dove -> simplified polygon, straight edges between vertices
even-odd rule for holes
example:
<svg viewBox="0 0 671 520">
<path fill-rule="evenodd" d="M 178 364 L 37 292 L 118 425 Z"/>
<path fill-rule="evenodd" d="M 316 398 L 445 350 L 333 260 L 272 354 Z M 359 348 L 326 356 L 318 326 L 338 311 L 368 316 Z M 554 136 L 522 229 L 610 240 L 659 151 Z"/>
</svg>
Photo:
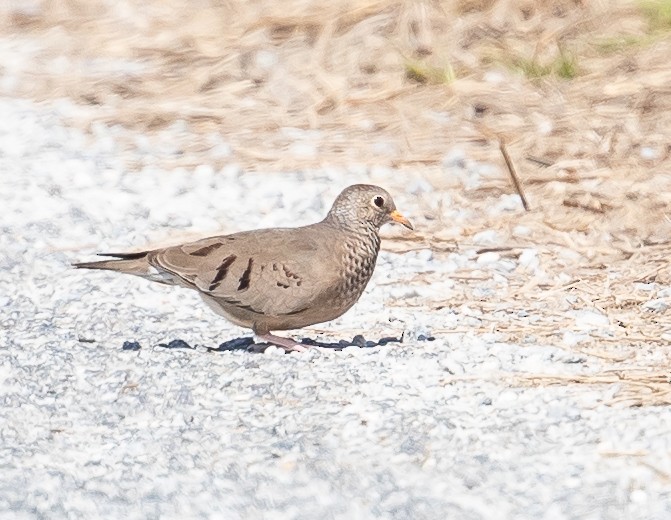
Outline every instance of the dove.
<svg viewBox="0 0 671 520">
<path fill-rule="evenodd" d="M 310 348 L 289 338 L 278 336 L 272 332 L 298 329 L 338 318 L 350 309 L 359 299 L 373 274 L 380 246 L 380 227 L 388 223 L 399 223 L 412 231 L 411 222 L 398 211 L 390 194 L 380 186 L 357 184 L 348 187 L 339 194 L 325 218 L 319 222 L 303 227 L 258 229 L 211 237 L 170 247 L 139 252 L 100 254 L 112 259 L 72 264 L 77 268 L 106 270 L 135 275 L 151 281 L 195 290 L 212 310 L 238 326 L 251 329 L 259 340 L 275 345 L 287 351 L 303 351 Z"/>
</svg>

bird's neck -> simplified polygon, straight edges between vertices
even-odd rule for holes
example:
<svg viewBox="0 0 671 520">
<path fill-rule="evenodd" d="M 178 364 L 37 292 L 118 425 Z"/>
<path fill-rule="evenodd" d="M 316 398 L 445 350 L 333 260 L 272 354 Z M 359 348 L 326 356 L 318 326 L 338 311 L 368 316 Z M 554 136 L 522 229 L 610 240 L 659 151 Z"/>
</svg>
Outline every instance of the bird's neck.
<svg viewBox="0 0 671 520">
<path fill-rule="evenodd" d="M 337 214 L 330 214 L 324 219 L 323 224 L 330 226 L 338 230 L 341 237 L 341 245 L 348 251 L 369 257 L 376 258 L 380 248 L 380 243 L 379 228 L 374 224 L 369 221 L 357 221 L 350 218 L 338 218 Z M 337 245 L 333 244 L 334 248 Z"/>
<path fill-rule="evenodd" d="M 374 223 L 365 221 L 361 222 L 350 218 L 341 220 L 330 215 L 324 219 L 323 224 L 337 229 L 340 236 L 341 245 L 347 250 L 353 251 L 355 250 L 359 251 L 366 256 L 375 259 L 380 249 L 380 230 Z M 337 243 L 332 245 L 337 248 Z"/>
<path fill-rule="evenodd" d="M 377 236 L 379 232 L 379 229 L 376 225 L 369 221 L 360 221 L 352 218 L 351 213 L 341 214 L 332 210 L 323 221 L 323 224 L 325 224 L 340 230 L 348 234 L 355 236 L 373 235 Z"/>
<path fill-rule="evenodd" d="M 354 222 L 350 220 L 343 222 L 333 219 L 330 214 L 321 224 L 333 228 L 336 232 L 333 237 L 333 242 L 330 246 L 338 259 L 338 280 L 333 301 L 333 305 L 339 308 L 346 309 L 352 306 L 361 295 L 373 273 L 380 247 L 379 229 L 373 223 Z"/>
</svg>

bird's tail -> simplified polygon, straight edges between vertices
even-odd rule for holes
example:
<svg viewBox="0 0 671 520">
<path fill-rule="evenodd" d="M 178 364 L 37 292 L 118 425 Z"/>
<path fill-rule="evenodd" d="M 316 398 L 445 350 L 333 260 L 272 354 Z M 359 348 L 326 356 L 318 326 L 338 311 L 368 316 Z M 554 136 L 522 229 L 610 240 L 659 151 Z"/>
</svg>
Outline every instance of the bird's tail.
<svg viewBox="0 0 671 520">
<path fill-rule="evenodd" d="M 148 261 L 147 256 L 149 252 L 145 251 L 146 252 L 121 254 L 113 253 L 100 254 L 97 256 L 104 256 L 113 257 L 113 259 L 89 262 L 73 263 L 73 267 L 78 268 L 91 269 L 108 270 L 141 276 L 148 276 L 151 272 L 152 268 Z"/>
</svg>

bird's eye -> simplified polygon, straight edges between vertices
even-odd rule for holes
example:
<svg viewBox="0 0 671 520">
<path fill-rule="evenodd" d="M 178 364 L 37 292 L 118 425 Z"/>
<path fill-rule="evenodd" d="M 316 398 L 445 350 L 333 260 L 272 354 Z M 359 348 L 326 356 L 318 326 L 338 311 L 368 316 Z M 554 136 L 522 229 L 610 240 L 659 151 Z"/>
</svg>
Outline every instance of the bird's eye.
<svg viewBox="0 0 671 520">
<path fill-rule="evenodd" d="M 379 208 L 382 208 L 384 204 L 384 199 L 380 196 L 375 196 L 372 202 L 375 206 Z"/>
</svg>

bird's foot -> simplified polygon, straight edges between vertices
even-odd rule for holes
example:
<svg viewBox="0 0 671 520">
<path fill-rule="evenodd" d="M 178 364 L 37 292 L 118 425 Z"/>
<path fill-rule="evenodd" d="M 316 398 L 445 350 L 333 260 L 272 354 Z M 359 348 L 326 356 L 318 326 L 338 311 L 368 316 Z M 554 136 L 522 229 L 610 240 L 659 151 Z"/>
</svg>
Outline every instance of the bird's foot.
<svg viewBox="0 0 671 520">
<path fill-rule="evenodd" d="M 311 349 L 311 347 L 297 342 L 291 339 L 278 336 L 270 333 L 264 334 L 256 334 L 257 338 L 262 341 L 266 342 L 281 348 L 288 352 L 304 352 Z"/>
</svg>

